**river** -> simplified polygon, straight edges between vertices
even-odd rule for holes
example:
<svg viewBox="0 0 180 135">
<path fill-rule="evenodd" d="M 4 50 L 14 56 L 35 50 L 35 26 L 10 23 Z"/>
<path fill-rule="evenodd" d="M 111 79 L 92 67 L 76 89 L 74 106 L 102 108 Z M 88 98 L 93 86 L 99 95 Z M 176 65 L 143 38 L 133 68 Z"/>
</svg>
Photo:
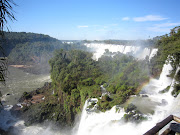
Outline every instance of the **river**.
<svg viewBox="0 0 180 135">
<path fill-rule="evenodd" d="M 12 116 L 9 110 L 13 107 L 12 106 L 18 103 L 18 100 L 23 93 L 24 91 L 29 92 L 43 86 L 45 82 L 49 82 L 51 81 L 50 76 L 49 74 L 41 75 L 36 75 L 28 73 L 25 72 L 17 68 L 13 67 L 9 67 L 8 69 L 8 73 L 7 75 L 8 77 L 6 81 L 6 85 L 0 84 L 0 87 L 2 95 L 2 102 L 4 106 L 4 109 L 1 109 L 0 112 L 0 127 L 5 130 L 6 130 L 9 128 L 13 128 L 14 132 L 14 134 L 19 135 L 21 134 L 24 135 L 30 134 L 33 135 L 40 133 L 43 133 L 44 129 L 46 126 L 37 126 L 39 125 L 29 127 L 25 127 L 23 121 L 16 118 Z M 47 127 L 46 129 L 46 134 L 47 132 Z"/>
<path fill-rule="evenodd" d="M 18 100 L 23 93 L 24 91 L 29 92 L 43 86 L 45 82 L 47 82 L 51 81 L 50 76 L 49 74 L 41 75 L 36 75 L 28 73 L 25 72 L 17 68 L 11 67 L 8 68 L 8 73 L 7 75 L 8 77 L 6 81 L 6 85 L 4 85 L 0 84 L 1 91 L 3 96 L 3 98 L 2 100 L 4 105 L 12 105 L 17 104 Z"/>
<path fill-rule="evenodd" d="M 57 129 L 50 123 L 47 125 L 33 125 L 29 127 L 24 126 L 24 121 L 14 118 L 9 111 L 14 104 L 18 103 L 18 100 L 24 91 L 31 91 L 42 86 L 45 82 L 51 81 L 49 74 L 43 75 L 35 75 L 28 73 L 23 72 L 23 71 L 13 67 L 9 67 L 9 71 L 8 78 L 6 82 L 6 86 L 0 85 L 3 96 L 2 101 L 5 109 L 0 111 L 0 127 L 6 130 L 9 128 L 12 128 L 14 134 L 17 135 L 53 135 L 107 135 L 111 134 L 116 135 L 122 134 L 123 135 L 130 135 L 132 134 L 139 135 L 144 133 L 151 128 L 158 122 L 162 120 L 169 115 L 173 114 L 179 117 L 180 115 L 180 96 L 174 98 L 171 94 L 173 87 L 166 93 L 162 94 L 158 92 L 170 85 L 173 86 L 173 80 L 167 76 L 171 69 L 170 64 L 164 65 L 161 75 L 159 79 L 154 79 L 152 78 L 148 84 L 144 85 L 140 94 L 140 96 L 132 96 L 129 101 L 137 106 L 139 110 L 146 114 L 148 120 L 143 122 L 139 124 L 131 123 L 124 123 L 121 119 L 125 113 L 123 108 L 115 106 L 111 110 L 104 112 L 99 112 L 99 113 L 87 110 L 87 106 L 91 101 L 89 98 L 86 102 L 82 111 L 81 117 L 80 121 L 77 121 L 75 127 L 71 130 L 61 129 Z M 153 115 L 149 113 L 153 111 Z M 147 96 L 141 96 L 145 94 Z M 95 98 L 91 100 L 96 100 Z"/>
</svg>

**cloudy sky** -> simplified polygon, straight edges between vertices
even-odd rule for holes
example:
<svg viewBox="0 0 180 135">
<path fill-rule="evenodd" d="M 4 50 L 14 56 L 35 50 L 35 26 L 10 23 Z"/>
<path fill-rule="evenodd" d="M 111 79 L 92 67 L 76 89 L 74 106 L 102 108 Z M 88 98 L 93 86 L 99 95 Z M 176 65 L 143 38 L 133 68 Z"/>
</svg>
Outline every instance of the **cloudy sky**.
<svg viewBox="0 0 180 135">
<path fill-rule="evenodd" d="M 75 40 L 82 40 L 87 39 L 91 40 L 114 39 L 143 39 L 152 38 L 156 36 L 163 35 L 170 32 L 170 30 L 176 26 L 180 26 L 180 10 L 179 6 L 180 4 L 180 0 L 14 0 L 18 6 L 14 7 L 16 19 L 18 20 L 11 23 L 9 23 L 12 31 L 21 32 L 30 32 L 46 34 L 58 39 Z"/>
</svg>

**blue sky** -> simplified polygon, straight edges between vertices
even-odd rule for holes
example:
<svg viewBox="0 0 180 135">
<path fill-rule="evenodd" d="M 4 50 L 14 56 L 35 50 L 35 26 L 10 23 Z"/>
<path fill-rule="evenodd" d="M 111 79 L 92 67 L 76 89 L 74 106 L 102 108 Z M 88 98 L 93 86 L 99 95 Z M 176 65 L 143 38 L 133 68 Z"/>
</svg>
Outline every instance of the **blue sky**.
<svg viewBox="0 0 180 135">
<path fill-rule="evenodd" d="M 86 39 L 91 40 L 116 39 L 144 39 L 151 38 L 156 36 L 163 35 L 170 32 L 170 30 L 176 26 L 180 26 L 180 10 L 179 6 L 180 4 L 180 0 L 14 0 L 18 6 L 14 8 L 15 12 L 15 16 L 17 20 L 12 23 L 9 23 L 12 31 L 21 32 L 30 32 L 46 34 L 58 39 L 71 40 L 82 40 Z"/>
</svg>

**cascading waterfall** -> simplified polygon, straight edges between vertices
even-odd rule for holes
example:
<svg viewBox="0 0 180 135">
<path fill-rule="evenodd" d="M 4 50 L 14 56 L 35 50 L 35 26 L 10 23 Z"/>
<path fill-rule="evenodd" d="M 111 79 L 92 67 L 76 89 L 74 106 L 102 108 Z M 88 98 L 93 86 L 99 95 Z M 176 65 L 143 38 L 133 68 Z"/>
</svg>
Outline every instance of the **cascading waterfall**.
<svg viewBox="0 0 180 135">
<path fill-rule="evenodd" d="M 175 98 L 173 102 L 174 105 L 171 106 L 170 109 L 169 113 L 171 114 L 178 115 L 176 116 L 180 115 L 179 109 L 180 107 L 180 95 L 179 93 L 178 97 Z M 176 82 L 175 77 L 180 70 L 180 67 L 178 67 L 175 73 L 175 75 L 172 81 L 171 86 L 168 93 L 169 93 L 169 96 L 173 90 L 174 85 Z"/>
<path fill-rule="evenodd" d="M 83 131 L 83 125 L 87 116 L 86 108 L 88 107 L 88 100 L 85 101 L 85 102 L 81 116 L 81 118 L 79 126 L 78 134 L 82 134 L 83 133 L 82 129 Z"/>
<path fill-rule="evenodd" d="M 125 114 L 124 110 L 115 106 L 109 111 L 104 112 L 106 113 L 100 112 L 97 113 L 94 109 L 88 109 L 88 104 L 92 102 L 89 98 L 86 102 L 86 103 L 82 112 L 81 120 L 80 123 L 79 128 L 77 134 L 78 135 L 97 135 L 105 134 L 112 132 L 110 129 L 111 129 L 111 125 L 114 125 L 115 122 L 120 120 L 123 116 Z"/>
<path fill-rule="evenodd" d="M 151 128 L 158 122 L 162 120 L 170 114 L 180 115 L 179 111 L 180 105 L 180 95 L 175 99 L 171 94 L 175 80 L 167 76 L 171 72 L 172 68 L 170 64 L 165 64 L 163 67 L 162 72 L 159 79 L 151 79 L 149 83 L 142 88 L 140 95 L 146 95 L 146 97 L 140 96 L 132 96 L 130 100 L 133 104 L 137 106 L 138 109 L 148 117 L 148 120 L 143 122 L 139 124 L 133 123 L 131 122 L 125 123 L 122 119 L 125 113 L 124 108 L 118 106 L 114 106 L 111 110 L 104 112 L 99 112 L 96 104 L 92 109 L 87 107 L 93 103 L 97 103 L 98 99 L 94 98 L 86 100 L 85 104 L 82 111 L 80 122 L 77 127 L 78 127 L 77 131 L 72 133 L 72 135 L 107 135 L 111 134 L 115 135 L 124 134 L 128 135 L 135 134 L 139 135 L 144 133 Z M 94 51 L 94 58 L 99 59 L 105 51 L 105 49 L 109 49 L 110 52 L 116 52 L 118 51 L 125 54 L 132 54 L 140 59 L 145 59 L 147 55 L 150 59 L 155 56 L 158 50 L 157 48 L 151 49 L 147 48 L 143 48 L 136 46 L 113 45 L 107 44 L 97 44 L 93 43 L 91 44 L 86 44 L 86 46 L 92 48 Z M 28 127 L 25 127 L 23 121 L 19 121 L 15 119 L 11 115 L 9 110 L 12 106 L 7 106 L 3 112 L 2 110 L 0 116 L 7 116 L 6 118 L 2 117 L 2 119 L 6 119 L 6 121 L 0 121 L 0 126 L 6 129 L 6 126 L 10 127 L 11 125 L 16 128 L 21 130 L 18 134 L 26 135 L 45 134 L 52 135 L 56 134 L 61 135 L 69 135 L 70 133 L 60 131 L 56 132 L 52 131 L 52 127 L 47 128 L 45 125 L 45 127 L 36 125 Z M 165 93 L 158 93 L 167 87 L 170 86 L 169 92 Z M 108 94 L 103 88 L 102 94 Z M 178 68 L 175 75 L 176 75 L 180 68 Z M 174 107 L 173 104 L 177 104 Z"/>
<path fill-rule="evenodd" d="M 157 53 L 158 49 L 154 49 L 156 48 L 152 49 L 151 53 L 149 57 L 149 60 L 151 60 L 153 56 L 154 57 Z"/>
<path fill-rule="evenodd" d="M 169 91 L 170 93 L 173 89 L 173 87 L 176 82 L 175 77 L 180 70 L 180 67 L 178 67 L 175 73 L 175 75 L 172 81 L 171 86 Z"/>
<path fill-rule="evenodd" d="M 133 97 L 132 102 L 134 104 L 139 108 L 137 109 L 141 109 L 143 103 L 147 108 L 152 107 L 154 112 L 154 114 L 147 113 L 148 120 L 143 122 L 139 124 L 132 123 L 130 122 L 126 123 L 122 120 L 124 113 L 125 115 L 124 109 L 119 107 L 115 106 L 110 110 L 105 112 L 101 112 L 93 111 L 88 109 L 88 105 L 89 103 L 90 105 L 91 101 L 90 99 L 87 100 L 83 109 L 80 124 L 78 131 L 76 135 L 107 135 L 111 134 L 115 135 L 124 134 L 129 135 L 133 134 L 137 135 L 145 133 L 148 130 L 153 127 L 157 123 L 167 117 L 168 115 L 173 114 L 172 110 L 173 104 L 175 101 L 179 103 L 180 108 L 180 104 L 171 94 L 175 80 L 168 77 L 169 74 L 172 69 L 171 65 L 168 63 L 169 64 L 164 64 L 162 71 L 162 72 L 159 79 L 151 79 L 149 83 L 142 89 L 141 94 L 146 94 L 147 96 L 148 97 L 136 97 L 138 96 Z M 165 89 L 167 86 L 171 86 L 171 87 L 167 93 L 160 93 L 160 91 Z M 175 75 L 176 75 L 180 68 L 178 68 Z M 180 113 L 176 113 L 176 115 L 180 115 Z M 137 99 L 138 98 L 138 103 L 136 103 Z"/>
<path fill-rule="evenodd" d="M 84 45 L 91 49 L 94 53 L 94 54 L 93 58 L 97 60 L 102 56 L 105 51 L 105 49 L 107 49 L 111 52 L 120 52 L 124 54 L 130 54 L 135 57 L 139 59 L 145 59 L 147 55 L 149 57 L 149 61 L 155 54 L 156 56 L 156 54 L 158 50 L 159 49 L 155 48 L 152 49 L 139 46 L 135 46 L 131 45 L 133 46 L 117 45 L 107 44 L 91 43 L 85 43 Z"/>
</svg>

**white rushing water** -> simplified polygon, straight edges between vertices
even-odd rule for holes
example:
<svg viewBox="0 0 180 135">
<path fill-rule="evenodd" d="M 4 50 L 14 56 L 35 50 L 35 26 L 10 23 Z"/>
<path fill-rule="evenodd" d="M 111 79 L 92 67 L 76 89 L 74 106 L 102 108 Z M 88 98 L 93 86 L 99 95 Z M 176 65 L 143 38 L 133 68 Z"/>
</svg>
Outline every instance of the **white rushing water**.
<svg viewBox="0 0 180 135">
<path fill-rule="evenodd" d="M 85 104 L 83 108 L 80 120 L 75 126 L 75 131 L 56 129 L 52 129 L 55 127 L 51 124 L 47 125 L 35 125 L 28 127 L 24 126 L 24 122 L 13 117 L 9 111 L 15 99 L 11 100 L 8 102 L 6 101 L 10 99 L 10 96 L 15 97 L 13 96 L 18 95 L 18 88 L 22 94 L 25 90 L 30 91 L 40 86 L 36 85 L 34 87 L 33 83 L 41 83 L 41 85 L 46 81 L 50 80 L 48 75 L 42 76 L 34 76 L 30 74 L 23 73 L 23 72 L 16 69 L 14 69 L 11 78 L 18 78 L 17 73 L 20 73 L 20 77 L 23 74 L 22 79 L 16 79 L 17 83 L 10 79 L 10 84 L 6 85 L 8 89 L 4 90 L 4 104 L 6 105 L 4 109 L 0 111 L 0 127 L 6 130 L 11 127 L 12 127 L 14 134 L 19 135 L 75 135 L 121 135 L 140 135 L 144 133 L 154 126 L 157 122 L 161 121 L 166 117 L 171 114 L 178 116 L 180 116 L 180 111 L 179 113 L 180 105 L 180 96 L 174 98 L 171 94 L 175 80 L 168 77 L 172 68 L 170 64 L 165 64 L 163 67 L 162 72 L 159 79 L 151 79 L 149 83 L 145 86 L 143 88 L 140 94 L 141 96 L 132 96 L 130 102 L 137 106 L 138 109 L 148 117 L 148 120 L 138 124 L 130 122 L 126 123 L 122 120 L 123 116 L 125 113 L 124 108 L 118 106 L 114 106 L 111 110 L 105 112 L 101 112 L 97 110 L 97 104 L 91 109 L 87 107 L 92 103 L 97 103 L 98 99 L 94 98 L 86 100 Z M 158 50 L 154 49 L 142 48 L 134 46 L 112 45 L 104 45 L 100 46 L 99 44 L 86 44 L 86 46 L 93 48 L 95 52 L 94 56 L 97 60 L 105 51 L 105 49 L 109 49 L 112 52 L 116 52 L 118 51 L 124 53 L 124 54 L 131 53 L 138 58 L 144 59 L 147 56 L 149 56 L 149 60 L 154 56 L 155 56 Z M 166 86 L 170 86 L 169 92 L 163 93 L 158 93 L 163 90 L 168 87 Z M 102 94 L 108 94 L 103 88 Z M 180 69 L 178 67 L 176 74 Z M 10 95 L 6 96 L 8 92 Z M 30 80 L 24 80 L 28 78 Z"/>
<path fill-rule="evenodd" d="M 106 49 L 107 49 L 111 52 L 120 52 L 124 54 L 129 54 L 139 59 L 145 59 L 148 55 L 149 59 L 149 60 L 154 56 L 155 56 L 158 50 L 157 48 L 150 49 L 150 48 L 138 46 L 132 46 L 134 45 L 130 46 L 120 45 L 109 44 L 101 43 L 102 44 L 98 43 L 88 43 L 84 44 L 84 45 L 91 49 L 94 53 L 94 54 L 93 58 L 97 60 L 103 55 Z"/>
<path fill-rule="evenodd" d="M 121 108 L 114 106 L 111 110 L 104 112 L 100 112 L 92 111 L 92 109 L 88 109 L 88 106 L 92 103 L 91 99 L 88 99 L 85 104 L 82 113 L 81 120 L 79 126 L 79 128 L 76 135 L 107 135 L 111 134 L 116 135 L 122 134 L 123 135 L 139 135 L 144 133 L 168 116 L 171 114 L 176 114 L 174 115 L 180 116 L 180 112 L 178 111 L 180 108 L 180 102 L 171 95 L 172 87 L 175 82 L 173 78 L 173 81 L 170 77 L 166 76 L 169 75 L 172 68 L 170 64 L 164 64 L 162 72 L 159 79 L 151 79 L 151 80 L 143 89 L 141 93 L 145 94 L 147 96 L 145 97 L 133 97 L 132 101 L 131 102 L 136 105 L 138 109 L 142 111 L 147 108 L 151 108 L 154 112 L 154 114 L 147 113 L 148 120 L 143 122 L 139 124 L 132 123 L 130 122 L 126 123 L 122 120 L 123 116 L 125 113 L 123 108 Z M 163 94 L 158 92 L 165 89 L 167 86 L 171 86 L 169 92 Z M 179 106 L 174 107 L 174 103 L 178 102 Z M 178 68 L 176 72 L 180 69 Z"/>
</svg>

